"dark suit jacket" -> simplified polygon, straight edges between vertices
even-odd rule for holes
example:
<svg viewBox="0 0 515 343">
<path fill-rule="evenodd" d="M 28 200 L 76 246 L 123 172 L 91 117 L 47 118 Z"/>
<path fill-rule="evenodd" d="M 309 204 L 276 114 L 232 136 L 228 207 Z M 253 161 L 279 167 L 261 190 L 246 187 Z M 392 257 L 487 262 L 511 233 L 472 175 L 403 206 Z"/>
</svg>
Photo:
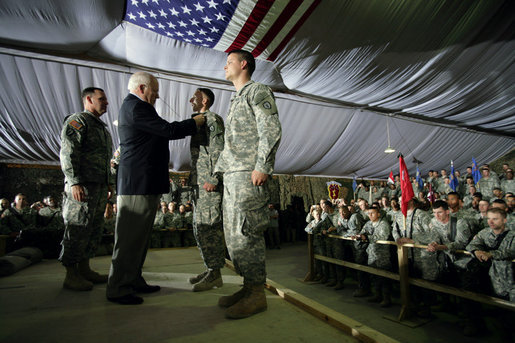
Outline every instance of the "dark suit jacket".
<svg viewBox="0 0 515 343">
<path fill-rule="evenodd" d="M 118 171 L 117 195 L 142 195 L 161 194 L 169 192 L 169 140 L 180 139 L 196 133 L 197 127 L 193 119 L 170 123 L 158 116 L 154 107 L 150 104 L 141 100 L 130 93 L 125 99 L 120 109 L 118 121 L 118 129 L 121 151 L 121 156 Z"/>
</svg>

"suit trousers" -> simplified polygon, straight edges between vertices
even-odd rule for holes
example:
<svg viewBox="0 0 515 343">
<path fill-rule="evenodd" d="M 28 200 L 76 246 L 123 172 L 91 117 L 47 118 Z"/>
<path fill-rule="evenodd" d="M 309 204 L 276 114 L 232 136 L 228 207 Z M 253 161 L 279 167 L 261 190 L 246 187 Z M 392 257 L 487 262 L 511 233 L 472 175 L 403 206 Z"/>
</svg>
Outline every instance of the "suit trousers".
<svg viewBox="0 0 515 343">
<path fill-rule="evenodd" d="M 145 286 L 146 283 L 142 276 L 142 269 L 146 256 L 152 232 L 155 217 L 160 198 L 160 195 L 118 195 L 117 202 L 118 211 L 116 220 L 115 239 L 112 260 L 106 292 L 107 297 L 120 297 L 126 295 L 135 293 L 135 288 Z"/>
</svg>

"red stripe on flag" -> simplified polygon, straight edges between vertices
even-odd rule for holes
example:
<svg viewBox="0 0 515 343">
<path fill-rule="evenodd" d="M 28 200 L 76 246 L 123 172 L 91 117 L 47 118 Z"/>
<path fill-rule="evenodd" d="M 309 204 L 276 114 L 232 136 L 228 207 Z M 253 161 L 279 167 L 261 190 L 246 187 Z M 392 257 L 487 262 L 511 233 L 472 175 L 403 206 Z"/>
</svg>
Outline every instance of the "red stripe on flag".
<svg viewBox="0 0 515 343">
<path fill-rule="evenodd" d="M 273 0 L 259 0 L 256 4 L 251 13 L 249 17 L 240 31 L 234 41 L 229 48 L 224 51 L 229 52 L 236 49 L 241 49 L 247 42 L 253 34 L 268 12 L 270 8 L 274 2 Z"/>
<path fill-rule="evenodd" d="M 315 0 L 313 3 L 304 14 L 301 18 L 278 46 L 267 59 L 267 60 L 272 61 L 274 61 L 282 50 L 292 37 L 298 30 L 303 24 L 309 16 L 311 14 L 321 1 L 322 0 Z"/>
<path fill-rule="evenodd" d="M 252 52 L 253 56 L 257 56 L 263 52 L 266 48 L 273 40 L 302 3 L 302 0 L 294 0 L 289 2 L 275 22 L 268 31 Z"/>
</svg>

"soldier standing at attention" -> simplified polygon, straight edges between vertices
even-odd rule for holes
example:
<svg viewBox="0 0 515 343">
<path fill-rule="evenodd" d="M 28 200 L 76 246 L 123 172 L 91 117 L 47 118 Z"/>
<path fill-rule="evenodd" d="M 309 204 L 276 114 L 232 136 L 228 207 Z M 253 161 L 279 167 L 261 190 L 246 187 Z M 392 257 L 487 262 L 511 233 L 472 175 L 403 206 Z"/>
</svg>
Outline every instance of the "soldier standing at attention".
<svg viewBox="0 0 515 343">
<path fill-rule="evenodd" d="M 111 184 L 110 160 L 112 155 L 112 140 L 105 123 L 99 119 L 106 112 L 108 103 L 105 93 L 101 88 L 90 87 L 82 90 L 82 98 L 84 105 L 84 111 L 70 115 L 65 120 L 61 135 L 60 161 L 62 170 L 65 176 L 65 194 L 63 202 L 63 216 L 65 227 L 61 253 L 59 259 L 66 268 L 66 276 L 63 284 L 64 288 L 83 291 L 91 290 L 94 283 L 107 283 L 107 275 L 102 275 L 91 270 L 89 266 L 89 259 L 93 257 L 102 237 L 103 217 L 107 201 L 110 196 Z"/>
<path fill-rule="evenodd" d="M 236 270 L 244 279 L 244 285 L 241 290 L 230 296 L 224 296 L 219 299 L 219 306 L 227 308 L 226 317 L 235 319 L 247 317 L 267 309 L 264 285 L 266 279 L 265 262 L 265 243 L 263 233 L 269 223 L 267 181 L 274 169 L 275 157 L 281 137 L 281 128 L 274 96 L 270 88 L 250 80 L 255 68 L 255 60 L 251 53 L 241 50 L 230 51 L 224 68 L 226 79 L 232 82 L 236 89 L 226 121 L 225 142 L 224 147 L 214 171 L 224 173 L 223 223 L 226 242 L 229 253 Z"/>
<path fill-rule="evenodd" d="M 193 230 L 197 245 L 206 266 L 207 270 L 189 280 L 193 285 L 193 291 L 204 291 L 215 287 L 221 287 L 223 283 L 220 270 L 225 265 L 225 248 L 221 209 L 222 195 L 222 178 L 220 174 L 214 173 L 214 167 L 224 146 L 224 125 L 222 117 L 208 110 L 214 102 L 215 97 L 212 91 L 206 88 L 198 88 L 190 100 L 194 114 L 203 114 L 206 118 L 206 124 L 202 126 L 192 138 L 190 146 L 191 154 L 191 163 L 190 184 L 197 189 L 193 192 L 196 198 L 195 203 L 193 221 Z"/>
</svg>

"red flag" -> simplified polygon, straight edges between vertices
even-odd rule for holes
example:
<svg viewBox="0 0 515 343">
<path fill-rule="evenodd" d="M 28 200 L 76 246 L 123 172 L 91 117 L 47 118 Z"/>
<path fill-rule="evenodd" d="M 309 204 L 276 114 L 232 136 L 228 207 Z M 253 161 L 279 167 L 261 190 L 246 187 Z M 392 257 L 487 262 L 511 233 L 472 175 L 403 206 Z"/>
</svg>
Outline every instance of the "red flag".
<svg viewBox="0 0 515 343">
<path fill-rule="evenodd" d="M 391 171 L 389 176 L 388 179 L 387 183 L 390 184 L 395 184 L 393 173 L 393 171 Z"/>
<path fill-rule="evenodd" d="M 432 188 L 432 184 L 430 182 L 429 184 L 429 191 L 427 197 L 427 198 L 431 203 L 432 204 L 433 204 L 435 200 L 435 196 Z"/>
<path fill-rule="evenodd" d="M 408 203 L 414 196 L 414 192 L 410 180 L 407 168 L 402 155 L 400 155 L 399 160 L 400 181 L 401 187 L 401 211 L 406 218 L 407 214 Z"/>
</svg>

